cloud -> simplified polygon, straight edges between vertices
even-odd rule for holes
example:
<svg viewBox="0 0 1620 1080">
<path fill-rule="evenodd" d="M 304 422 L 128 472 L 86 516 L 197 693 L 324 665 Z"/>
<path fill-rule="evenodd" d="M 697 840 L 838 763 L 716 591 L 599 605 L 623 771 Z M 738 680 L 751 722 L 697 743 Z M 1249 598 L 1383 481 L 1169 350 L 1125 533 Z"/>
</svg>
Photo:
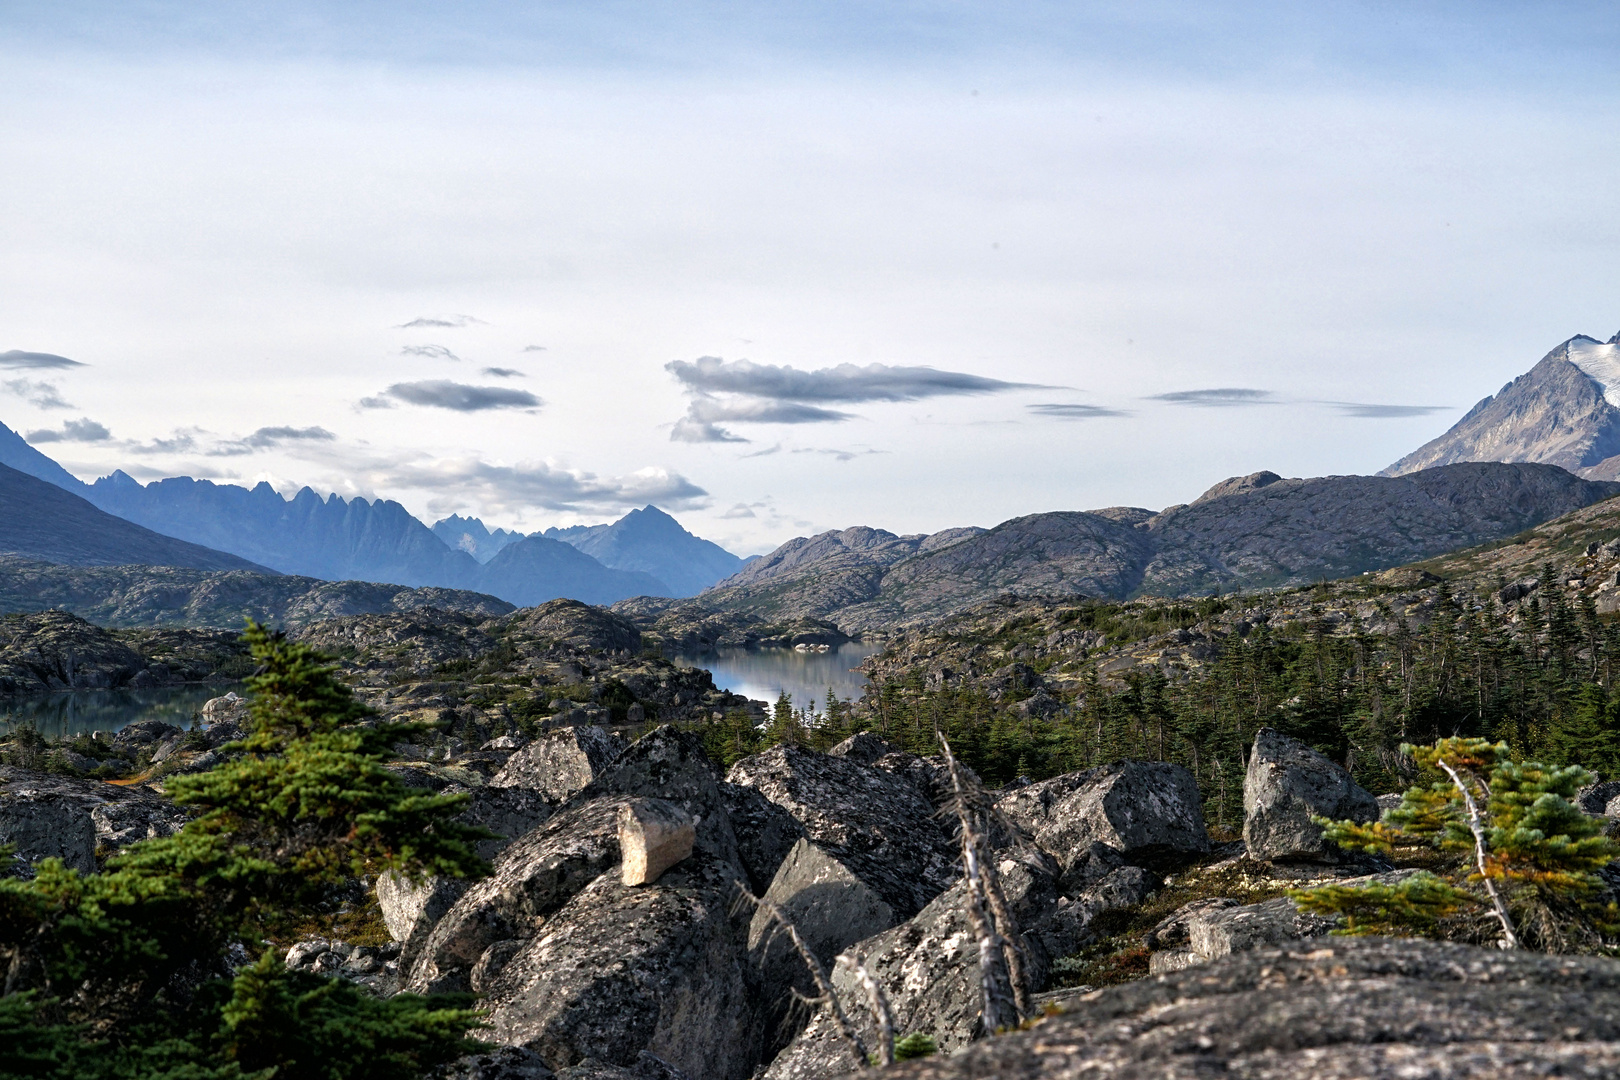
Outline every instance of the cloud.
<svg viewBox="0 0 1620 1080">
<path fill-rule="evenodd" d="M 531 344 L 524 347 L 521 351 L 525 353 L 548 351 L 546 346 L 534 345 Z"/>
<path fill-rule="evenodd" d="M 765 503 L 746 504 L 738 502 L 720 515 L 722 519 L 755 519 L 759 516 L 755 513 L 755 508 L 765 508 Z"/>
<path fill-rule="evenodd" d="M 488 325 L 484 321 L 468 315 L 452 315 L 425 317 L 418 317 L 395 328 L 401 329 L 432 328 L 461 328 L 471 324 Z"/>
<path fill-rule="evenodd" d="M 460 362 L 460 357 L 455 354 L 448 348 L 440 345 L 428 344 L 430 345 L 409 345 L 402 348 L 400 352 L 404 355 L 433 359 L 440 359 Z"/>
<path fill-rule="evenodd" d="M 795 402 L 902 402 L 943 395 L 978 394 L 1032 388 L 1033 384 L 1016 383 L 923 366 L 901 367 L 875 363 L 864 366 L 846 364 L 806 372 L 787 366 L 757 364 L 747 360 L 727 362 L 717 357 L 702 357 L 694 361 L 674 361 L 664 366 L 689 390 L 700 393 L 728 393 Z"/>
<path fill-rule="evenodd" d="M 23 369 L 65 369 L 88 366 L 83 363 L 53 354 L 16 350 L 0 352 L 0 368 Z"/>
<path fill-rule="evenodd" d="M 169 439 L 154 439 L 147 443 L 131 442 L 124 444 L 129 451 L 138 454 L 166 454 L 189 453 L 198 449 L 199 445 L 197 437 L 210 434 L 199 428 L 176 429 Z"/>
<path fill-rule="evenodd" d="M 731 362 L 707 355 L 692 361 L 673 361 L 665 365 L 689 394 L 688 414 L 673 426 L 671 440 L 700 443 L 749 441 L 720 425 L 727 422 L 794 424 L 837 422 L 851 419 L 855 414 L 825 407 L 828 403 L 903 402 L 944 395 L 972 395 L 1032 388 L 1033 384 L 1016 383 L 922 366 L 864 365 L 845 364 L 808 371 L 780 365 L 764 365 L 745 360 Z"/>
<path fill-rule="evenodd" d="M 889 453 L 887 451 L 877 450 L 868 448 L 860 450 L 845 450 L 833 448 L 795 448 L 790 453 L 799 454 L 814 454 L 830 456 L 840 462 L 847 462 L 859 456 L 864 456 Z"/>
<path fill-rule="evenodd" d="M 1320 403 L 1334 408 L 1347 416 L 1373 419 L 1415 417 L 1449 410 L 1449 406 L 1390 405 L 1324 401 Z"/>
<path fill-rule="evenodd" d="M 1087 419 L 1131 416 L 1129 411 L 1084 404 L 1048 403 L 1039 403 L 1025 406 L 1029 411 L 1048 418 L 1063 420 L 1083 420 Z"/>
<path fill-rule="evenodd" d="M 16 379 L 3 382 L 5 389 L 28 401 L 36 407 L 42 409 L 65 409 L 74 407 L 61 397 L 58 389 L 54 384 L 46 382 L 37 382 L 25 379 Z"/>
<path fill-rule="evenodd" d="M 65 421 L 61 430 L 43 429 L 28 432 L 25 438 L 30 443 L 37 444 L 59 442 L 101 442 L 111 439 L 111 433 L 105 426 L 88 418 Z"/>
<path fill-rule="evenodd" d="M 481 374 L 492 377 L 507 378 L 523 378 L 527 377 L 525 373 L 516 369 L 505 368 L 501 367 L 486 367 L 481 370 Z"/>
<path fill-rule="evenodd" d="M 623 510 L 655 503 L 667 509 L 693 509 L 709 504 L 708 492 L 677 473 L 661 468 L 648 468 L 620 477 L 600 477 L 588 472 L 564 469 L 545 462 L 526 462 L 508 466 L 491 464 L 475 458 L 420 460 L 374 465 L 368 478 L 376 488 L 410 488 L 443 492 L 444 496 L 430 502 L 437 512 L 476 503 L 484 514 L 522 514 L 536 508 L 569 512 Z"/>
<path fill-rule="evenodd" d="M 1151 396 L 1145 399 L 1173 404 L 1200 407 L 1226 407 L 1273 404 L 1280 403 L 1272 391 L 1246 388 L 1213 388 L 1165 393 Z"/>
<path fill-rule="evenodd" d="M 274 446 L 284 441 L 332 441 L 336 439 L 335 434 L 319 426 L 300 428 L 285 426 L 259 428 L 243 441 L 253 446 L 262 447 Z"/>
<path fill-rule="evenodd" d="M 513 388 L 472 386 L 445 380 L 427 380 L 390 385 L 380 396 L 362 399 L 358 404 L 364 408 L 392 407 L 388 398 L 416 405 L 468 412 L 508 408 L 530 409 L 542 406 L 544 401 L 528 391 Z"/>
</svg>

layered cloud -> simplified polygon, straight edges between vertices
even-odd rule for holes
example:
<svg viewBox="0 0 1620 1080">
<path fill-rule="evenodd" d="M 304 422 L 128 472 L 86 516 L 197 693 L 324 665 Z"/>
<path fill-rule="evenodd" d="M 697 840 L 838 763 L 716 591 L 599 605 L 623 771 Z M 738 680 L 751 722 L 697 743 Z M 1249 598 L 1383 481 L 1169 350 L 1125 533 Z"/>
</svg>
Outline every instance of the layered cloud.
<svg viewBox="0 0 1620 1080">
<path fill-rule="evenodd" d="M 1123 417 L 1132 415 L 1127 411 L 1085 404 L 1051 403 L 1038 403 L 1026 406 L 1027 410 L 1039 416 L 1063 420 L 1080 420 L 1100 418 Z"/>
<path fill-rule="evenodd" d="M 481 370 L 481 374 L 492 377 L 505 378 L 522 378 L 527 376 L 521 370 L 499 367 L 486 367 Z"/>
<path fill-rule="evenodd" d="M 1422 416 L 1449 410 L 1449 406 L 1394 405 L 1343 402 L 1322 402 L 1349 416 L 1359 418 L 1376 419 L 1399 418 Z"/>
<path fill-rule="evenodd" d="M 390 464 L 374 463 L 368 477 L 377 488 L 406 488 L 437 493 L 427 500 L 436 513 L 445 513 L 476 505 L 482 513 L 519 515 L 537 508 L 559 512 L 617 511 L 653 503 L 668 509 L 692 509 L 708 505 L 709 493 L 681 475 L 662 468 L 648 468 L 620 477 L 600 477 L 590 472 L 561 468 L 545 462 L 525 462 L 514 465 L 495 465 L 473 457 L 457 459 L 413 460 Z"/>
<path fill-rule="evenodd" d="M 42 429 L 30 431 L 24 436 L 29 443 L 38 444 L 61 442 L 78 442 L 89 443 L 110 441 L 111 435 L 110 430 L 100 423 L 85 417 L 77 420 L 66 420 L 60 429 Z"/>
<path fill-rule="evenodd" d="M 1164 393 L 1150 396 L 1146 399 L 1172 404 L 1199 407 L 1228 407 L 1273 404 L 1280 402 L 1272 391 L 1249 388 L 1212 388 Z"/>
<path fill-rule="evenodd" d="M 984 394 L 1037 387 L 923 366 L 864 365 L 845 364 L 808 371 L 787 366 L 758 364 L 748 360 L 728 361 L 710 356 L 691 361 L 673 361 L 665 366 L 689 395 L 688 413 L 674 424 L 671 440 L 690 442 L 747 442 L 720 424 L 731 422 L 793 424 L 836 422 L 851 419 L 854 414 L 825 406 L 833 404 L 912 401 L 939 396 Z"/>
<path fill-rule="evenodd" d="M 67 369 L 88 366 L 80 362 L 54 354 L 16 350 L 0 352 L 0 368 L 33 370 Z"/>
<path fill-rule="evenodd" d="M 466 385 L 447 380 L 426 380 L 415 382 L 393 384 L 379 395 L 362 399 L 358 404 L 363 408 L 389 408 L 397 402 L 462 412 L 472 412 L 500 409 L 535 409 L 545 404 L 539 397 L 525 390 L 503 387 Z"/>
</svg>

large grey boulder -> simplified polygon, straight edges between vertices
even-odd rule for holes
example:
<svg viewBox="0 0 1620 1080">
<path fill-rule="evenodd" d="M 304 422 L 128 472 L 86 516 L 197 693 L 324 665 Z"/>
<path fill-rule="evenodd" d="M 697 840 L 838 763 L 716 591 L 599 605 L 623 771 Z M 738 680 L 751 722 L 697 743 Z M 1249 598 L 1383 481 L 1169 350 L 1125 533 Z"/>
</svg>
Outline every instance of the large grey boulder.
<svg viewBox="0 0 1620 1080">
<path fill-rule="evenodd" d="M 741 874 L 741 858 L 721 787 L 721 775 L 704 751 L 698 736 L 664 724 L 633 743 L 607 768 L 569 801 L 569 806 L 604 797 L 641 796 L 662 799 L 680 806 L 696 823 L 696 848 L 738 868 Z"/>
<path fill-rule="evenodd" d="M 493 788 L 524 788 L 536 792 L 552 803 L 560 803 L 578 792 L 603 773 L 624 748 L 623 740 L 597 726 L 575 726 L 549 732 L 515 752 L 488 783 Z"/>
<path fill-rule="evenodd" d="M 782 913 L 796 930 L 803 942 L 825 971 L 845 948 L 894 926 L 897 917 L 882 898 L 833 856 L 810 841 L 800 839 L 783 862 L 749 925 L 748 944 L 750 961 L 758 971 L 767 1011 L 766 1034 L 771 1050 L 779 1048 L 795 1031 L 786 1022 L 795 1008 L 795 994 L 815 998 L 817 991 L 808 969 L 785 930 L 766 905 Z"/>
<path fill-rule="evenodd" d="M 414 883 L 402 875 L 389 870 L 378 877 L 374 890 L 386 926 L 392 939 L 401 945 L 399 967 L 407 972 L 435 926 L 465 891 L 468 883 L 464 880 L 434 876 Z"/>
<path fill-rule="evenodd" d="M 84 873 L 95 872 L 99 858 L 138 840 L 171 834 L 185 823 L 186 813 L 149 791 L 121 787 L 97 780 L 83 780 L 0 765 L 0 845 L 15 845 L 10 867 L 0 871 L 30 877 L 37 862 L 50 857 L 60 858 L 66 866 Z"/>
<path fill-rule="evenodd" d="M 1620 1075 L 1620 966 L 1605 958 L 1546 955 L 1409 939 L 1327 938 L 1239 953 L 1207 966 L 1108 988 L 1067 1002 L 1062 1013 L 1024 1031 L 981 1042 L 960 1053 L 905 1062 L 883 1074 L 905 1080 L 1092 1080 L 1189 1080 L 1215 1076 L 1241 1080 L 1397 1080 L 1526 1080 L 1557 1076 L 1598 1078 Z"/>
<path fill-rule="evenodd" d="M 554 807 L 541 793 L 522 787 L 498 787 L 487 784 L 471 789 L 469 803 L 458 819 L 467 824 L 479 826 L 496 834 L 495 838 L 481 841 L 474 845 L 477 855 L 487 860 L 492 859 L 514 841 L 536 828 L 550 817 Z M 459 786 L 445 788 L 442 794 L 454 794 L 464 789 Z"/>
<path fill-rule="evenodd" d="M 727 776 L 727 782 L 755 789 L 793 816 L 808 837 L 832 855 L 884 900 L 898 917 L 911 917 L 955 879 L 956 846 L 935 816 L 935 806 L 913 786 L 887 772 L 847 756 L 833 756 L 798 747 L 781 745 L 735 763 Z"/>
<path fill-rule="evenodd" d="M 763 893 L 769 886 L 782 863 L 797 842 L 805 836 L 804 829 L 788 811 L 772 802 L 754 788 L 726 782 L 720 785 L 721 796 L 738 844 L 738 853 L 752 891 L 757 895 Z"/>
<path fill-rule="evenodd" d="M 1266 727 L 1258 731 L 1244 780 L 1244 840 L 1249 856 L 1257 860 L 1332 860 L 1337 854 L 1336 847 L 1324 838 L 1322 829 L 1310 819 L 1315 817 L 1362 822 L 1376 821 L 1380 813 L 1377 799 L 1356 783 L 1344 768 L 1299 741 Z"/>
<path fill-rule="evenodd" d="M 978 944 L 965 909 L 966 883 L 961 881 L 935 899 L 914 918 L 851 947 L 837 960 L 831 979 L 845 1009 L 868 1047 L 876 1047 L 877 1029 L 857 979 L 855 963 L 862 964 L 888 996 L 896 1037 L 920 1031 L 933 1037 L 943 1053 L 958 1050 L 982 1034 Z M 771 1062 L 763 1080 L 800 1080 L 841 1075 L 858 1067 L 825 1008 L 820 1008 L 800 1035 Z M 998 865 L 1004 891 L 1015 918 L 1025 925 L 1038 921 L 1056 902 L 1055 884 L 1048 873 L 1008 857 Z M 1047 977 L 1048 956 L 1032 934 L 1023 934 L 1024 958 L 1034 988 L 1039 989 Z"/>
<path fill-rule="evenodd" d="M 755 1001 L 743 962 L 742 926 L 733 918 L 735 866 L 699 851 L 649 885 L 625 886 L 616 874 L 602 874 L 539 925 L 533 935 L 482 980 L 483 1005 L 488 1011 L 488 1040 L 532 1049 L 558 1071 L 591 1057 L 609 1065 L 634 1067 L 644 1050 L 691 1077 L 743 1080 L 752 1074 L 756 1056 Z"/>
<path fill-rule="evenodd" d="M 405 981 L 404 988 L 421 993 L 471 988 L 473 971 L 488 950 L 502 942 L 529 938 L 539 924 L 619 862 L 619 812 L 629 801 L 628 797 L 595 799 L 565 809 L 505 850 L 494 862 L 492 875 L 472 884 L 435 923 Z"/>
<path fill-rule="evenodd" d="M 1093 844 L 1103 843 L 1127 861 L 1156 866 L 1207 852 L 1210 846 L 1196 781 L 1188 770 L 1170 763 L 1128 761 L 1065 775 L 1019 788 L 1002 796 L 996 804 L 1005 816 L 1026 832 L 1067 871 L 1080 860 L 1091 858 Z"/>
</svg>

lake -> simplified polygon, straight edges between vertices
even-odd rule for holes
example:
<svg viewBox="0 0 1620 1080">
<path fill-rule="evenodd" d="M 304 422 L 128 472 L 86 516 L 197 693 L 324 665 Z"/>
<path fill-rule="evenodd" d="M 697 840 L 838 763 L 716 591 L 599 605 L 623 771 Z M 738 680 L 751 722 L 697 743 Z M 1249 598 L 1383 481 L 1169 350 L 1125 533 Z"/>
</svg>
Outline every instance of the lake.
<svg viewBox="0 0 1620 1080">
<path fill-rule="evenodd" d="M 796 708 L 823 708 L 829 687 L 841 699 L 859 699 L 868 683 L 864 675 L 852 670 L 866 658 L 882 650 L 882 644 L 848 642 L 822 653 L 776 648 L 752 650 L 734 648 L 695 653 L 665 654 L 673 663 L 710 670 L 716 687 L 773 705 L 782 692 L 790 695 Z"/>
<path fill-rule="evenodd" d="M 239 684 L 212 683 L 140 690 L 82 690 L 0 700 L 0 735 L 29 723 L 47 738 L 72 737 L 98 730 L 115 731 L 138 720 L 155 718 L 183 729 L 187 728 L 207 700 L 241 688 Z"/>
</svg>

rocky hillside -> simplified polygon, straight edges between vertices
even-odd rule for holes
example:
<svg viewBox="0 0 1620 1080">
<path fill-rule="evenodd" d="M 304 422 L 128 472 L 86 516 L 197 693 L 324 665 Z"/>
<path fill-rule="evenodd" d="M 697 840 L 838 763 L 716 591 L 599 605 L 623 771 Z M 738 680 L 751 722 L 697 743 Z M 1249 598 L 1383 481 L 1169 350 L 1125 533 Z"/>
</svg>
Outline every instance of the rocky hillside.
<svg viewBox="0 0 1620 1080">
<path fill-rule="evenodd" d="M 1289 586 L 1396 566 L 1522 530 L 1620 493 L 1620 484 L 1582 480 L 1554 466 L 1477 463 L 1442 467 L 1400 477 L 1335 477 L 1287 480 L 1268 472 L 1224 481 L 1193 502 L 1159 512 L 1130 508 L 1032 515 L 946 542 L 857 529 L 789 543 L 693 602 L 714 613 L 740 613 L 767 620 L 818 619 L 830 621 L 846 634 L 872 633 L 961 611 L 1002 593 L 1122 599 L 1138 595 L 1185 596 Z M 693 622 L 691 606 L 662 612 L 657 619 Z"/>
<path fill-rule="evenodd" d="M 239 678 L 252 670 L 238 632 L 183 629 L 106 630 L 65 612 L 50 612 L 0 617 L 0 697 L 81 689 L 146 688 L 198 682 L 214 677 Z"/>
<path fill-rule="evenodd" d="M 544 536 L 571 544 L 611 568 L 648 574 L 665 586 L 655 594 L 677 597 L 693 596 L 739 570 L 744 561 L 714 543 L 695 536 L 680 525 L 678 521 L 653 505 L 632 511 L 612 524 L 546 529 Z"/>
<path fill-rule="evenodd" d="M 0 465 L 0 554 L 79 567 L 133 565 L 180 567 L 199 570 L 271 572 L 243 558 L 160 534 L 100 510 L 87 501 L 51 483 L 5 465 Z"/>
<path fill-rule="evenodd" d="M 427 607 L 464 611 L 488 617 L 508 613 L 514 606 L 490 595 L 439 588 L 410 589 L 366 582 L 327 582 L 305 577 L 241 571 L 217 572 L 149 566 L 110 566 L 76 567 L 0 555 L 0 614 L 59 609 L 108 627 L 171 626 L 239 630 L 248 617 L 273 626 L 294 627 L 336 616 L 411 610 Z"/>
<path fill-rule="evenodd" d="M 1396 476 L 1446 464 L 1473 461 L 1531 462 L 1554 464 L 1590 478 L 1615 479 L 1620 475 L 1620 367 L 1616 362 L 1619 334 L 1605 343 L 1580 334 L 1557 346 L 1529 371 L 1478 403 L 1447 432 L 1390 466 L 1382 475 Z"/>
</svg>

